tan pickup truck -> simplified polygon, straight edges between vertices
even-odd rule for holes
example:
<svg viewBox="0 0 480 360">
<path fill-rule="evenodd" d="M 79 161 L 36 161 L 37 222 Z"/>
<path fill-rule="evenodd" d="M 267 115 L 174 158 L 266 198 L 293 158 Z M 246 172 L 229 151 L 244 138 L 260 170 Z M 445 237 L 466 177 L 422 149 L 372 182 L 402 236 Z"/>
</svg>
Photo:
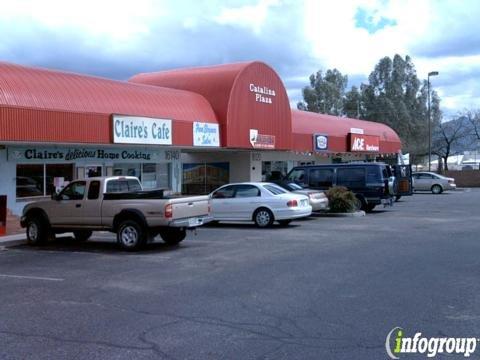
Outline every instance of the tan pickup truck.
<svg viewBox="0 0 480 360">
<path fill-rule="evenodd" d="M 92 231 L 103 230 L 115 232 L 120 246 L 126 250 L 136 250 L 140 248 L 148 241 L 159 235 L 167 244 L 177 244 L 185 238 L 187 229 L 191 229 L 211 221 L 209 200 L 208 196 L 194 196 L 184 197 L 166 196 L 162 190 L 143 191 L 139 180 L 135 177 L 99 177 L 73 181 L 58 194 L 52 195 L 52 199 L 30 203 L 24 208 L 21 220 L 21 226 L 26 228 L 27 239 L 30 244 L 40 244 L 57 234 L 68 232 L 73 232 L 75 239 L 85 241 L 91 236 Z"/>
</svg>

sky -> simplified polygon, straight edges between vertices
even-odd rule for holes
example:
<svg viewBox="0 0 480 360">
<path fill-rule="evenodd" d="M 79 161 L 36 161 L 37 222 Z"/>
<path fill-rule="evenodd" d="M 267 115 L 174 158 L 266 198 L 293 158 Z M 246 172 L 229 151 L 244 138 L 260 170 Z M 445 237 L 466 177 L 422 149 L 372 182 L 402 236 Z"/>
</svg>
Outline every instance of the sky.
<svg viewBox="0 0 480 360">
<path fill-rule="evenodd" d="M 69 71 L 121 80 L 126 80 L 136 73 L 255 60 L 264 61 L 276 70 L 284 81 L 292 106 L 301 99 L 301 89 L 308 84 L 308 77 L 316 71 L 336 68 L 349 78 L 349 86 L 366 83 L 369 74 L 381 58 L 394 55 L 411 56 L 420 79 L 426 79 L 428 72 L 438 71 L 439 75 L 431 78 L 432 89 L 438 92 L 442 100 L 441 106 L 446 118 L 462 110 L 480 108 L 480 2 L 473 0 L 452 1 L 446 0 L 338 0 L 334 1 L 310 0 L 185 1 L 141 0 L 130 1 L 90 0 L 75 1 L 63 0 L 0 0 L 0 61 Z"/>
</svg>

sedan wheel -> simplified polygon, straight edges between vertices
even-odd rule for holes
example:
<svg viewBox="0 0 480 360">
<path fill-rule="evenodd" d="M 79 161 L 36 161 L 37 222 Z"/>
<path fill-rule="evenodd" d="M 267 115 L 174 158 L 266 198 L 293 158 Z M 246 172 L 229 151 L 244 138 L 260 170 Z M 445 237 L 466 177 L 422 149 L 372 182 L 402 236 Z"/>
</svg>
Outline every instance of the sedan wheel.
<svg viewBox="0 0 480 360">
<path fill-rule="evenodd" d="M 267 227 L 272 225 L 274 218 L 272 212 L 267 209 L 263 208 L 257 210 L 254 215 L 254 221 L 257 226 L 261 228 Z"/>
<path fill-rule="evenodd" d="M 438 194 L 442 193 L 442 187 L 439 185 L 433 185 L 431 189 L 432 193 L 434 194 Z"/>
</svg>

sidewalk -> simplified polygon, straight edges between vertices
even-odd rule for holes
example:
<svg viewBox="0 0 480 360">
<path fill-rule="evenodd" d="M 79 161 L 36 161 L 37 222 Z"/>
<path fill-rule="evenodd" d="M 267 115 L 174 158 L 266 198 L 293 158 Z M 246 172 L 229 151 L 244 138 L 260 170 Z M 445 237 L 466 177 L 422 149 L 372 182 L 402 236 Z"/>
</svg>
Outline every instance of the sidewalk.
<svg viewBox="0 0 480 360">
<path fill-rule="evenodd" d="M 23 234 L 16 234 L 12 235 L 0 236 L 0 248 L 5 247 L 17 246 L 18 245 L 26 244 L 26 237 L 25 233 L 21 233 Z"/>
</svg>

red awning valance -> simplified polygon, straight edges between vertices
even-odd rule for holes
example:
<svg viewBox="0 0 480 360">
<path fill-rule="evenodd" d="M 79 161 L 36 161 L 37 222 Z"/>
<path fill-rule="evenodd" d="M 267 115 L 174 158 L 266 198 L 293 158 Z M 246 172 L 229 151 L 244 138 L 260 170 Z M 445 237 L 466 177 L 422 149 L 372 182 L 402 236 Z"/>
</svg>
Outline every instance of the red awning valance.
<svg viewBox="0 0 480 360">
<path fill-rule="evenodd" d="M 313 152 L 313 134 L 323 134 L 328 136 L 328 152 L 350 152 L 348 135 L 353 131 L 361 131 L 366 135 L 379 137 L 380 146 L 379 153 L 397 153 L 401 148 L 401 141 L 395 131 L 386 125 L 374 122 L 315 113 L 297 110 L 292 110 L 293 149 L 297 151 Z"/>
</svg>

